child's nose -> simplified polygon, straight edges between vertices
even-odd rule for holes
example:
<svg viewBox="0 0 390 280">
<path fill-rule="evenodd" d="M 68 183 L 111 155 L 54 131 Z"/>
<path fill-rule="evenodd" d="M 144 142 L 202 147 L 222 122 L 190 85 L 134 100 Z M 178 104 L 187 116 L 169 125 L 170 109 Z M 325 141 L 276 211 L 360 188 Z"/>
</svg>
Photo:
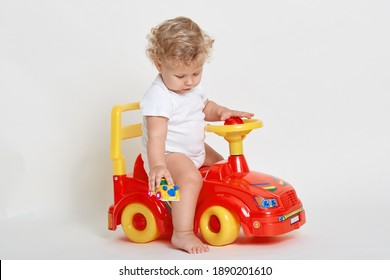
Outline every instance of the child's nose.
<svg viewBox="0 0 390 280">
<path fill-rule="evenodd" d="M 191 78 L 189 78 L 185 80 L 185 85 L 187 86 L 191 86 L 193 82 Z"/>
</svg>

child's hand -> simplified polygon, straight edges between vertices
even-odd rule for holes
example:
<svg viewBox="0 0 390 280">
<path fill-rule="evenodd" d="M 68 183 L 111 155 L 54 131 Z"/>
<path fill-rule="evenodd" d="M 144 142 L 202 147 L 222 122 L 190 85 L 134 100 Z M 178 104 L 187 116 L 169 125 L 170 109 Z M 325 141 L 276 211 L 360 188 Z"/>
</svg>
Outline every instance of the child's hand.
<svg viewBox="0 0 390 280">
<path fill-rule="evenodd" d="M 252 113 L 246 112 L 233 110 L 227 109 L 228 110 L 224 110 L 221 114 L 221 121 L 225 121 L 227 119 L 231 117 L 236 117 L 245 118 L 249 119 L 253 117 L 255 115 Z"/>
<path fill-rule="evenodd" d="M 169 185 L 174 185 L 171 175 L 168 169 L 164 166 L 156 166 L 152 168 L 149 173 L 149 183 L 148 181 L 149 186 L 149 190 L 154 191 L 155 191 L 158 186 L 160 186 L 161 179 L 164 177 Z"/>
</svg>

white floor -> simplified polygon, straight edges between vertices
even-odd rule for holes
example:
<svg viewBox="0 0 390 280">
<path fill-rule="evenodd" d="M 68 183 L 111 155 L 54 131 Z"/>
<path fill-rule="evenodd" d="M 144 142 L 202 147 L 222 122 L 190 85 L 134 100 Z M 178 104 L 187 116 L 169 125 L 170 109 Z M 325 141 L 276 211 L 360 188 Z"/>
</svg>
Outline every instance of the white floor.
<svg viewBox="0 0 390 280">
<path fill-rule="evenodd" d="M 169 259 L 194 260 L 219 259 L 304 260 L 343 260 L 347 259 L 356 260 L 367 260 L 390 259 L 390 228 L 385 208 L 371 208 L 372 211 L 358 212 L 353 209 L 339 208 L 334 204 L 332 209 L 340 209 L 339 213 L 310 203 L 306 207 L 307 217 L 307 223 L 301 229 L 283 236 L 271 238 L 247 238 L 241 234 L 236 243 L 222 247 L 211 247 L 210 252 L 198 255 L 191 255 L 172 248 L 168 239 L 163 239 L 146 244 L 135 244 L 127 240 L 120 227 L 115 233 L 106 229 L 105 212 L 101 217 L 87 221 L 36 220 L 32 218 L 0 219 L 0 260 L 23 260 L 27 259 L 50 260 L 90 260 Z"/>
</svg>

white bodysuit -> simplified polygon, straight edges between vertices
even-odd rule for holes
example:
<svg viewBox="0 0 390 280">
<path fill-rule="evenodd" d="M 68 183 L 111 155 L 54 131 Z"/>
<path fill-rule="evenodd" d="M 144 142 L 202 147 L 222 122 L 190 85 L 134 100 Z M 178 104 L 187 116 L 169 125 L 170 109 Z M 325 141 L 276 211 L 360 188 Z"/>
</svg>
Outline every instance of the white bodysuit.
<svg viewBox="0 0 390 280">
<path fill-rule="evenodd" d="M 167 136 L 165 144 L 165 150 L 166 154 L 174 152 L 182 153 L 189 157 L 194 163 L 197 168 L 203 165 L 205 158 L 205 146 L 204 141 L 205 137 L 205 133 L 204 129 L 205 125 L 203 110 L 207 99 L 200 85 L 183 94 L 178 94 L 171 91 L 166 87 L 159 74 L 145 94 L 140 105 L 143 118 L 142 129 L 143 133 L 142 138 L 142 155 L 146 172 L 149 173 L 149 167 L 147 155 L 147 133 L 146 116 L 160 116 L 168 119 L 168 125 Z"/>
</svg>

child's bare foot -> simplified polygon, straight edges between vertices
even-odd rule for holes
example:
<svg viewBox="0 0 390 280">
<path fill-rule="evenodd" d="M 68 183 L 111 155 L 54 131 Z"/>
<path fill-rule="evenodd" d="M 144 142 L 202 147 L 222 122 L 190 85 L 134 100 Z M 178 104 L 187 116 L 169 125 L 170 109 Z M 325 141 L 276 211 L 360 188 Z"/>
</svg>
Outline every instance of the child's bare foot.
<svg viewBox="0 0 390 280">
<path fill-rule="evenodd" d="M 171 241 L 173 246 L 179 249 L 186 251 L 191 254 L 195 254 L 207 252 L 209 251 L 209 247 L 200 240 L 194 235 L 193 231 L 178 232 L 174 231 L 172 237 Z"/>
</svg>

